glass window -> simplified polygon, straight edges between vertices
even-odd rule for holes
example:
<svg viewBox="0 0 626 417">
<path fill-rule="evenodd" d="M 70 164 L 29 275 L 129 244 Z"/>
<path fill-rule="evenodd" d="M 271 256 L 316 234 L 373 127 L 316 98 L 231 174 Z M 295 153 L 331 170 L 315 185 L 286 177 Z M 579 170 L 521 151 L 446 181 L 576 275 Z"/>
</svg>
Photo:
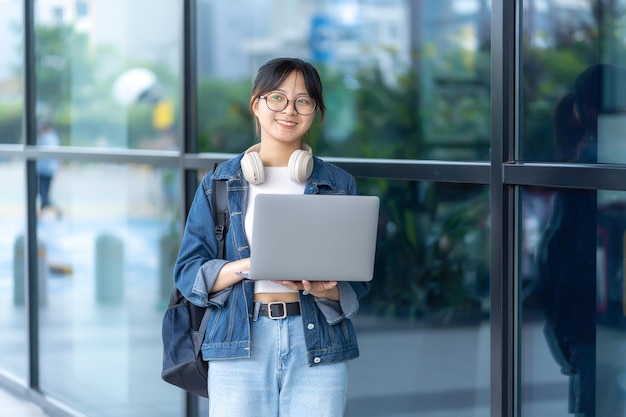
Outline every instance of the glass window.
<svg viewBox="0 0 626 417">
<path fill-rule="evenodd" d="M 524 39 L 522 54 L 522 122 L 520 158 L 529 161 L 540 161 L 618 163 L 626 163 L 626 146 L 622 138 L 626 131 L 626 98 L 620 92 L 626 90 L 626 62 L 623 39 L 626 34 L 624 23 L 626 13 L 621 2 L 599 2 L 583 0 L 546 2 L 542 7 L 531 7 L 539 2 L 525 2 Z"/>
<path fill-rule="evenodd" d="M 11 158 L 0 158 L 0 236 L 0 335 L 0 369 L 23 381 L 27 381 L 29 372 L 28 359 L 28 326 L 26 309 L 25 262 L 25 249 L 24 240 L 26 221 L 25 217 L 26 205 L 25 164 L 23 160 Z M 0 1 L 0 51 L 0 145 L 24 143 L 22 127 L 23 109 L 23 62 L 19 52 L 22 46 L 23 11 L 21 2 Z"/>
<path fill-rule="evenodd" d="M 626 235 L 626 192 L 567 189 L 537 189 L 525 188 L 522 192 L 522 245 L 521 281 L 523 298 L 522 345 L 522 415 L 526 417 L 570 414 L 594 416 L 620 415 L 623 410 L 626 369 L 623 352 L 626 324 L 626 312 L 623 301 L 624 293 L 623 272 Z"/>
<path fill-rule="evenodd" d="M 39 120 L 53 121 L 65 146 L 167 150 L 178 149 L 180 145 L 180 130 L 179 126 L 181 41 L 180 19 L 171 18 L 180 14 L 179 3 L 163 0 L 153 1 L 113 2 L 102 0 L 92 0 L 89 7 L 80 2 L 67 2 L 37 1 L 36 6 L 36 54 L 37 116 Z"/>
<path fill-rule="evenodd" d="M 489 70 L 490 66 L 489 33 L 490 10 L 485 2 L 442 1 L 438 2 L 414 2 L 402 0 L 379 2 L 347 1 L 292 1 L 266 0 L 257 2 L 200 0 L 198 4 L 198 115 L 199 149 L 204 152 L 240 152 L 255 142 L 253 126 L 248 108 L 249 92 L 258 67 L 271 58 L 282 56 L 298 56 L 313 62 L 319 70 L 324 85 L 327 117 L 322 126 L 313 130 L 310 139 L 314 149 L 320 155 L 360 157 L 469 160 L 485 160 L 489 158 Z"/>
<path fill-rule="evenodd" d="M 0 235 L 0 332 L 0 368 L 27 382 L 29 369 L 28 362 L 28 325 L 26 307 L 27 291 L 26 287 L 25 238 L 26 214 L 25 199 L 25 165 L 23 161 L 6 159 L 2 158 L 0 162 L 0 227 L 2 231 Z M 40 246 L 40 269 L 44 266 L 45 248 Z M 44 267 L 40 274 L 43 281 L 46 272 Z M 45 304 L 45 297 L 40 301 Z M 40 285 L 45 282 L 40 281 Z"/>
<path fill-rule="evenodd" d="M 373 180 L 359 181 L 360 193 L 381 196 L 381 208 L 375 274 L 370 292 L 363 301 L 354 322 L 358 333 L 361 357 L 350 365 L 350 387 L 347 416 L 434 416 L 461 415 L 490 416 L 490 411 L 489 250 L 488 187 L 479 186 Z"/>
<path fill-rule="evenodd" d="M 22 128 L 23 108 L 23 60 L 22 49 L 23 16 L 22 3 L 16 2 L 0 1 L 0 39 L 4 40 L 0 44 L 0 144 L 17 144 L 24 143 Z"/>
<path fill-rule="evenodd" d="M 45 393 L 90 416 L 172 416 L 179 415 L 181 392 L 160 380 L 162 353 L 160 325 L 173 283 L 172 272 L 179 241 L 179 190 L 176 171 L 142 165 L 122 165 L 87 163 L 69 163 L 61 166 L 54 180 L 54 193 L 56 204 L 62 211 L 44 211 L 39 215 L 37 229 L 39 238 L 46 249 L 47 264 L 46 303 L 40 317 L 41 387 Z"/>
</svg>

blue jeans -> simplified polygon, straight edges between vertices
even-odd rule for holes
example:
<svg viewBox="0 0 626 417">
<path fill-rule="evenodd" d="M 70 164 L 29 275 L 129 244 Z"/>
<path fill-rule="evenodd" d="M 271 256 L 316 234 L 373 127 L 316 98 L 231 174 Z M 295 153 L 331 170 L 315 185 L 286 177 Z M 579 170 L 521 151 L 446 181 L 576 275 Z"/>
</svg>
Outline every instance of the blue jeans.
<svg viewBox="0 0 626 417">
<path fill-rule="evenodd" d="M 346 405 L 348 378 L 348 362 L 308 367 L 307 357 L 301 316 L 291 316 L 283 319 L 275 320 L 261 317 L 251 322 L 251 357 L 242 359 L 217 360 L 209 362 L 209 417 L 215 417 L 343 417 Z"/>
</svg>

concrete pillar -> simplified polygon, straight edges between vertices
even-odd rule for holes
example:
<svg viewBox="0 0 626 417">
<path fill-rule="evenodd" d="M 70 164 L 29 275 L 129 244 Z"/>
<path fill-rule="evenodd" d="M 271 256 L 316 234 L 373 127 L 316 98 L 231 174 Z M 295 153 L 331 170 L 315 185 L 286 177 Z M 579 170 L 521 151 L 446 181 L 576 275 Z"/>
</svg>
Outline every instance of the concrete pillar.
<svg viewBox="0 0 626 417">
<path fill-rule="evenodd" d="M 25 247 L 25 239 L 23 235 L 19 235 L 16 240 L 14 246 L 14 284 L 13 288 L 15 305 L 24 305 L 26 298 L 26 270 Z M 48 276 L 46 246 L 42 241 L 38 241 L 38 280 L 39 302 L 41 306 L 47 304 L 47 274 Z"/>
<path fill-rule="evenodd" d="M 159 299 L 158 301 L 159 305 L 167 305 L 173 288 L 173 269 L 177 256 L 179 244 L 179 236 L 173 233 L 169 233 L 162 236 L 159 242 Z"/>
<path fill-rule="evenodd" d="M 103 234 L 96 239 L 95 257 L 96 301 L 101 304 L 110 305 L 115 305 L 123 303 L 124 299 L 124 242 L 119 238 L 111 234 Z"/>
</svg>

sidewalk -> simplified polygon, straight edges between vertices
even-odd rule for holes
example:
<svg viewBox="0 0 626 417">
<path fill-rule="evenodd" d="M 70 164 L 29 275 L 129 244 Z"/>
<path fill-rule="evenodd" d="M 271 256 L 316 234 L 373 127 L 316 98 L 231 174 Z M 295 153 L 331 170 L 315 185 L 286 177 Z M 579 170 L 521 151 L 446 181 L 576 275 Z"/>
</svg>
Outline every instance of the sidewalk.
<svg viewBox="0 0 626 417">
<path fill-rule="evenodd" d="M 0 417 L 49 417 L 49 415 L 43 412 L 41 408 L 27 399 L 19 396 L 19 395 L 0 386 Z"/>
</svg>

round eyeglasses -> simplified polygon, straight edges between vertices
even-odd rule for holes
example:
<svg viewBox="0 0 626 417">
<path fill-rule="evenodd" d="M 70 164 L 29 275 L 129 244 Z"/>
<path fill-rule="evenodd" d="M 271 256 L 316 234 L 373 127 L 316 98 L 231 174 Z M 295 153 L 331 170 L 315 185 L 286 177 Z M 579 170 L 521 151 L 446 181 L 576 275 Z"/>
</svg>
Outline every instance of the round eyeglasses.
<svg viewBox="0 0 626 417">
<path fill-rule="evenodd" d="M 280 112 L 287 108 L 290 101 L 284 94 L 280 93 L 269 93 L 271 94 L 259 96 L 260 99 L 265 99 L 268 109 L 275 112 Z M 293 100 L 296 112 L 301 115 L 311 115 L 316 109 L 316 101 L 309 97 L 303 96 Z"/>
</svg>

